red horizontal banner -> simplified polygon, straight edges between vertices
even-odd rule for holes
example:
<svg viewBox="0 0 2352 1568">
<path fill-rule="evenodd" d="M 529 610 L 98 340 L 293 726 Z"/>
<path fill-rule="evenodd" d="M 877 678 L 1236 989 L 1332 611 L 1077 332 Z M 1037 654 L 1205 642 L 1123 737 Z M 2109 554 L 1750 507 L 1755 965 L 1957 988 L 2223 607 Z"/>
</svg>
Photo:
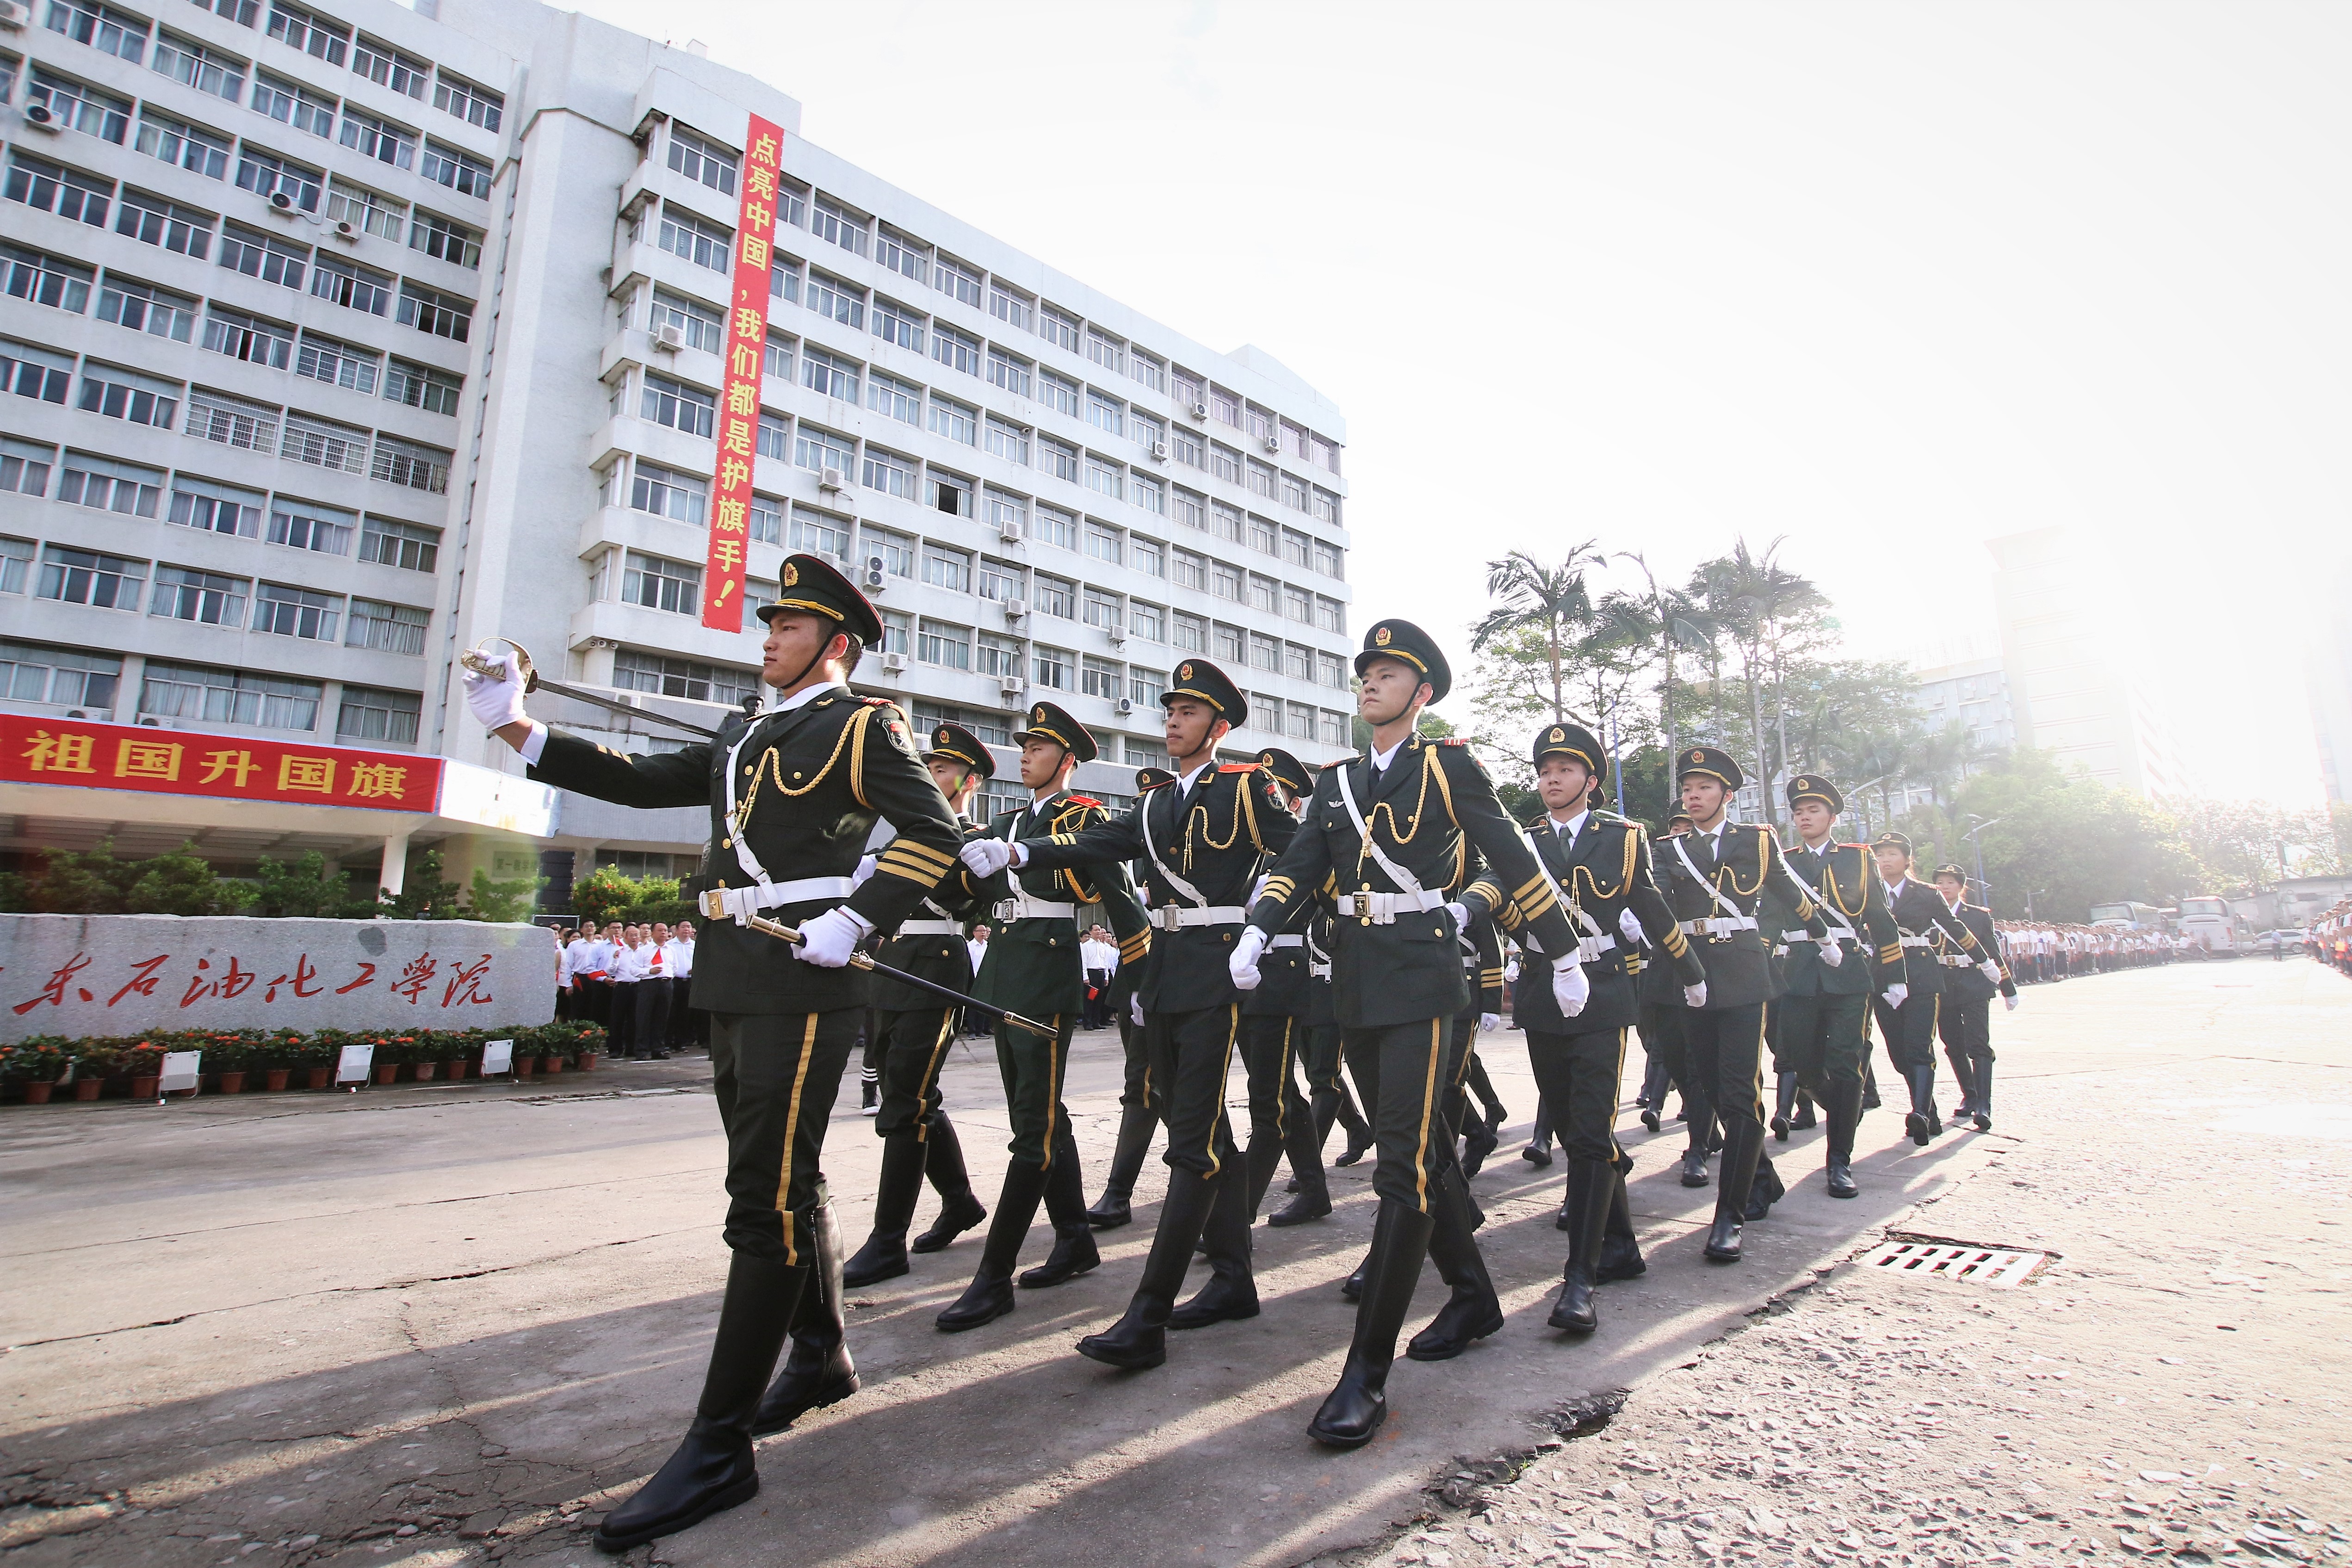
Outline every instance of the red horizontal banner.
<svg viewBox="0 0 2352 1568">
<path fill-rule="evenodd" d="M 436 809 L 443 766 L 439 758 L 78 720 L 0 713 L 0 781 L 431 813 Z"/>
</svg>

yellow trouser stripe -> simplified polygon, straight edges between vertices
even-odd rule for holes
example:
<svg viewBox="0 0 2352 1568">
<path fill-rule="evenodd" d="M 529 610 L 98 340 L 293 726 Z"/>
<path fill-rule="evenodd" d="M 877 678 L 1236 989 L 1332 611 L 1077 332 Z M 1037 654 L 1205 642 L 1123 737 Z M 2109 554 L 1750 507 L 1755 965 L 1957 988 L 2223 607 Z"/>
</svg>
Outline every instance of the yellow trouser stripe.
<svg viewBox="0 0 2352 1568">
<path fill-rule="evenodd" d="M 956 1018 L 956 1009 L 951 1008 L 943 1014 L 940 1032 L 926 1067 L 924 1077 L 919 1089 L 919 1103 L 929 1099 L 938 1078 L 944 1054 L 951 1040 Z M 929 1121 L 927 1113 L 917 1120 L 916 1133 L 919 1143 L 927 1141 Z"/>
<path fill-rule="evenodd" d="M 1059 1103 L 1058 1084 L 1059 1075 L 1060 1016 L 1057 1012 L 1048 1021 L 1054 1032 L 1050 1038 L 1046 1090 L 1045 1124 L 1041 1170 L 1050 1171 L 1055 1148 L 1055 1112 Z"/>
<path fill-rule="evenodd" d="M 818 1028 L 819 1014 L 810 1013 L 793 1085 L 782 1146 L 780 1177 L 775 1202 L 781 1215 L 787 1266 L 798 1265 L 794 1217 L 787 1207 L 803 1090 L 813 1058 L 814 1039 Z"/>
<path fill-rule="evenodd" d="M 1444 1053 L 1446 1019 L 1434 1018 L 1431 1022 L 1432 1035 L 1415 1158 L 1417 1204 L 1422 1212 L 1428 1212 L 1428 1176 L 1427 1159 L 1440 1075 Z"/>
</svg>

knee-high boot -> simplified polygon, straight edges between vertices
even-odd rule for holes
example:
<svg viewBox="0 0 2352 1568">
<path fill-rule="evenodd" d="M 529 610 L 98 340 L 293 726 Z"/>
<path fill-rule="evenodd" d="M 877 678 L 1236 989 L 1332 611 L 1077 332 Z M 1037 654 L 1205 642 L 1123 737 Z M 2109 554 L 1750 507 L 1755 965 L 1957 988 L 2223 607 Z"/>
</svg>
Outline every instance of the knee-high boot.
<svg viewBox="0 0 2352 1568">
<path fill-rule="evenodd" d="M 656 1473 L 598 1526 L 595 1543 L 604 1551 L 615 1552 L 688 1528 L 711 1514 L 740 1504 L 757 1493 L 758 1485 L 751 1427 L 812 1270 L 737 1250 L 732 1256 L 718 1327 L 697 1412 L 683 1441 Z"/>
<path fill-rule="evenodd" d="M 1797 1076 L 1792 1072 L 1778 1072 L 1776 1076 L 1776 1108 L 1770 1124 L 1775 1139 L 1783 1142 L 1787 1141 L 1790 1129 L 1790 1119 L 1798 1090 Z"/>
<path fill-rule="evenodd" d="M 936 1323 L 943 1332 L 957 1332 L 978 1327 L 1013 1311 L 1016 1301 L 1011 1273 L 1038 1208 L 1046 1181 L 1044 1166 L 1017 1159 L 1008 1165 L 976 1274 L 960 1299 L 940 1312 Z"/>
<path fill-rule="evenodd" d="M 984 1221 L 989 1212 L 972 1192 L 957 1131 L 942 1109 L 932 1113 L 924 1139 L 926 1177 L 942 1200 L 942 1208 L 931 1226 L 908 1243 L 910 1252 L 927 1253 L 943 1249 L 963 1232 Z"/>
<path fill-rule="evenodd" d="M 1825 1161 L 1826 1189 L 1832 1197 L 1851 1198 L 1859 1194 L 1851 1171 L 1852 1152 L 1861 1111 L 1862 1084 L 1853 1079 L 1842 1079 L 1827 1085 L 1822 1098 L 1828 1123 Z"/>
<path fill-rule="evenodd" d="M 1246 1206 L 1250 1174 L 1247 1165 L 1228 1142 L 1221 1154 L 1220 1170 L 1214 1180 L 1214 1201 L 1200 1231 L 1213 1277 L 1192 1300 L 1175 1308 L 1168 1319 L 1168 1328 L 1186 1331 L 1219 1322 L 1255 1317 L 1259 1311 L 1252 1265 L 1252 1217 Z"/>
<path fill-rule="evenodd" d="M 1959 1100 L 1955 1111 L 1954 1122 L 1967 1121 L 1973 1117 L 1976 1105 L 1976 1088 L 1974 1065 L 1964 1049 L 1955 1046 L 1948 1046 L 1945 1051 L 1946 1059 L 1950 1063 L 1959 1092 Z"/>
<path fill-rule="evenodd" d="M 1522 1149 L 1522 1157 L 1540 1168 L 1548 1166 L 1552 1163 L 1552 1147 L 1554 1134 L 1550 1103 L 1547 1098 L 1539 1097 L 1538 1108 L 1528 1145 Z"/>
<path fill-rule="evenodd" d="M 1670 1085 L 1670 1076 L 1664 1057 L 1662 1052 L 1650 1052 L 1645 1059 L 1641 1101 L 1643 1108 L 1641 1119 L 1645 1129 L 1654 1133 L 1660 1131 L 1664 1101 Z"/>
<path fill-rule="evenodd" d="M 1611 1196 L 1596 1279 L 1600 1282 L 1636 1278 L 1647 1270 L 1632 1219 L 1624 1176 L 1630 1161 L 1622 1156 L 1611 1167 Z"/>
<path fill-rule="evenodd" d="M 1393 1361 L 1397 1336 L 1408 1313 L 1434 1224 L 1431 1217 L 1392 1199 L 1381 1199 L 1351 1344 L 1338 1383 L 1308 1426 L 1309 1436 L 1328 1446 L 1353 1449 L 1370 1440 L 1386 1416 L 1385 1385 Z"/>
<path fill-rule="evenodd" d="M 1405 1354 L 1415 1361 L 1448 1360 L 1467 1349 L 1472 1343 L 1499 1331 L 1504 1322 L 1499 1301 L 1475 1240 L 1467 1188 L 1457 1167 L 1441 1169 L 1432 1189 L 1433 1229 L 1428 1249 L 1437 1270 L 1452 1291 L 1448 1301 L 1425 1328 L 1410 1340 Z"/>
<path fill-rule="evenodd" d="M 845 1343 L 843 1289 L 845 1270 L 838 1223 L 829 1200 L 815 1206 L 811 1216 L 813 1263 L 809 1282 L 802 1292 L 790 1331 L 790 1347 L 782 1368 L 762 1399 L 752 1424 L 752 1436 L 762 1437 L 786 1429 L 808 1412 L 839 1401 L 856 1392 L 860 1384 Z"/>
<path fill-rule="evenodd" d="M 1993 1074 L 1993 1062 L 1990 1057 L 1974 1062 L 1974 1087 L 1973 1115 L 1979 1131 L 1990 1131 L 1991 1124 L 1990 1113 L 1991 1084 Z"/>
<path fill-rule="evenodd" d="M 1728 1123 L 1724 1131 L 1725 1144 L 1719 1175 L 1717 1206 L 1703 1255 L 1712 1261 L 1738 1261 L 1740 1255 L 1740 1230 L 1762 1143 L 1762 1128 L 1743 1119 Z"/>
<path fill-rule="evenodd" d="M 1905 1075 L 1912 1109 L 1906 1116 L 1906 1131 L 1916 1145 L 1926 1147 L 1940 1126 L 1933 1105 L 1934 1061 L 1931 1054 L 1927 1060 L 1906 1070 Z"/>
<path fill-rule="evenodd" d="M 1321 1144 L 1310 1124 L 1311 1117 L 1293 1115 L 1287 1119 L 1285 1131 L 1285 1147 L 1297 1186 L 1296 1195 L 1286 1207 L 1268 1216 L 1268 1225 L 1279 1228 L 1300 1224 L 1330 1215 L 1332 1207 L 1321 1155 Z"/>
<path fill-rule="evenodd" d="M 1159 1120 L 1146 1105 L 1123 1105 L 1115 1151 L 1102 1197 L 1086 1211 L 1088 1224 L 1095 1229 L 1117 1228 L 1131 1222 L 1130 1198 Z"/>
<path fill-rule="evenodd" d="M 1194 1245 L 1216 1199 L 1216 1179 L 1187 1168 L 1171 1167 L 1168 1191 L 1140 1281 L 1125 1313 L 1110 1329 L 1081 1339 L 1076 1349 L 1091 1359 L 1128 1370 L 1146 1370 L 1165 1363 L 1165 1335 L 1177 1294 L 1182 1286 Z"/>
<path fill-rule="evenodd" d="M 1042 1197 L 1055 1232 L 1055 1244 L 1045 1262 L 1019 1275 L 1020 1286 L 1034 1289 L 1055 1286 L 1098 1266 L 1099 1257 L 1086 1207 L 1075 1142 L 1066 1129 L 1055 1150 L 1052 1166 L 1047 1172 Z"/>
<path fill-rule="evenodd" d="M 907 1274 L 909 1270 L 906 1237 L 923 1183 L 927 1155 L 922 1142 L 912 1128 L 892 1133 L 886 1140 L 876 1205 L 874 1227 L 866 1241 L 843 1268 L 843 1283 L 851 1288 L 859 1288 Z"/>
<path fill-rule="evenodd" d="M 1375 1139 L 1369 1124 L 1362 1115 L 1344 1078 L 1336 1078 L 1330 1087 L 1315 1090 L 1311 1101 L 1316 1119 L 1317 1145 L 1319 1150 L 1328 1141 L 1328 1135 L 1335 1118 L 1347 1134 L 1347 1147 L 1331 1163 L 1341 1167 L 1355 1165 L 1372 1145 Z"/>
<path fill-rule="evenodd" d="M 1599 1282 L 1597 1270 L 1608 1218 L 1614 1171 L 1607 1162 L 1579 1158 L 1571 1162 L 1569 1176 L 1570 1252 L 1558 1301 L 1548 1320 L 1550 1327 L 1575 1333 L 1590 1333 L 1598 1327 L 1593 1295 Z"/>
</svg>

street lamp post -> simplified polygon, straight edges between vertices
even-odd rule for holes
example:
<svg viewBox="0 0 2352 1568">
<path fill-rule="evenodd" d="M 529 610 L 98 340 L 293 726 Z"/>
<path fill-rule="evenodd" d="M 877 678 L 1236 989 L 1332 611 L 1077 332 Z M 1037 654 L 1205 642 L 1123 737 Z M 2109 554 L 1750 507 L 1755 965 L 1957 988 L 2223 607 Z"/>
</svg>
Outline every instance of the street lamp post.
<svg viewBox="0 0 2352 1568">
<path fill-rule="evenodd" d="M 2000 820 L 1984 820 L 1969 812 L 1969 818 L 1972 824 L 1969 831 L 1973 849 L 1977 881 L 1988 909 L 1991 903 L 1990 887 L 1984 877 L 1980 834 L 1984 829 L 1997 825 Z"/>
</svg>

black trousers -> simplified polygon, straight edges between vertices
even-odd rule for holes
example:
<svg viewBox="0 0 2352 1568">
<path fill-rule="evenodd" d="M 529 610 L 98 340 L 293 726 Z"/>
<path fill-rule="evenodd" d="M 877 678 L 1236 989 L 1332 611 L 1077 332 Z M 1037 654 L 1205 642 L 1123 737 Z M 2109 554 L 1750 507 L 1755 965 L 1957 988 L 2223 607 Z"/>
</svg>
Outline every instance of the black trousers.
<svg viewBox="0 0 2352 1568">
<path fill-rule="evenodd" d="M 1704 1152 L 1711 1141 L 1713 1124 L 1713 1089 L 1711 1081 L 1694 1069 L 1685 1019 L 1693 1016 L 1691 1009 L 1644 1001 L 1638 1009 L 1637 1026 L 1651 1063 L 1644 1083 L 1655 1082 L 1659 1091 L 1650 1108 L 1663 1112 L 1665 1086 L 1669 1084 L 1679 1090 L 1691 1148 Z"/>
<path fill-rule="evenodd" d="M 1335 1023 L 1305 1026 L 1306 1044 L 1304 1058 L 1306 1080 L 1309 1092 L 1321 1090 L 1338 1091 L 1342 1088 L 1342 1032 Z"/>
<path fill-rule="evenodd" d="M 1832 1083 L 1848 1081 L 1859 1086 L 1868 1052 L 1868 995 L 1820 994 L 1787 995 L 1771 1004 L 1774 1016 L 1773 1043 L 1776 1070 L 1795 1074 L 1803 1089 L 1824 1101 Z"/>
<path fill-rule="evenodd" d="M 1990 998 L 1946 997 L 1937 1019 L 1938 1033 L 1958 1081 L 1963 1096 L 1971 1106 L 1979 1106 L 1977 1088 L 1984 1080 L 1980 1068 L 1989 1066 L 1996 1058 L 1990 1042 Z"/>
<path fill-rule="evenodd" d="M 1122 1011 L 1116 1021 L 1120 1035 L 1123 1056 L 1122 1087 L 1119 1101 L 1122 1109 L 1149 1109 L 1152 1107 L 1150 1066 L 1144 1028 L 1135 1023 L 1128 1011 Z"/>
<path fill-rule="evenodd" d="M 1728 1144 L 1736 1124 L 1751 1124 L 1760 1139 L 1764 1113 L 1761 1093 L 1761 1068 L 1765 1004 L 1759 1001 L 1722 1009 L 1683 1009 L 1682 1025 L 1691 1078 L 1685 1081 L 1703 1085 Z"/>
<path fill-rule="evenodd" d="M 667 1035 L 673 982 L 665 976 L 637 981 L 632 1051 L 650 1051 L 663 1048 Z"/>
<path fill-rule="evenodd" d="M 942 1104 L 938 1081 L 952 1037 L 953 1009 L 942 1008 L 899 1011 L 875 1011 L 868 1021 L 869 1038 L 880 1041 L 880 1101 L 874 1131 L 885 1137 L 911 1129 L 919 1142 Z"/>
<path fill-rule="evenodd" d="M 1286 1016 L 1258 1016 L 1241 1019 L 1240 1033 L 1246 1067 L 1251 1143 L 1255 1145 L 1260 1138 L 1270 1140 L 1269 1146 L 1286 1147 L 1296 1129 L 1313 1127 L 1312 1112 L 1298 1085 L 1296 1068 L 1307 1030 L 1301 1019 Z"/>
<path fill-rule="evenodd" d="M 1067 1113 L 1062 1098 L 1069 1049 L 1076 1016 L 1058 1013 L 1039 1021 L 1050 1024 L 1057 1032 L 1048 1039 L 998 1019 L 992 1030 L 1012 1131 L 1009 1148 L 1013 1160 L 1049 1169 L 1055 1158 L 1076 1155 Z"/>
<path fill-rule="evenodd" d="M 1932 1070 L 1941 995 L 1934 992 L 1922 995 L 1915 991 L 1909 994 L 1900 1009 L 1890 1008 L 1881 996 L 1873 998 L 1872 1008 L 1892 1065 L 1906 1077 L 1920 1067 Z"/>
<path fill-rule="evenodd" d="M 627 1055 L 635 1050 L 637 1006 L 636 996 L 639 981 L 611 983 L 610 1019 L 607 1026 L 610 1037 L 609 1045 L 613 1055 Z"/>
<path fill-rule="evenodd" d="M 1626 1030 L 1618 1029 L 1570 1034 L 1528 1031 L 1526 1037 L 1530 1064 L 1551 1129 L 1568 1158 L 1613 1162 L 1618 1153 L 1613 1135 Z"/>
<path fill-rule="evenodd" d="M 1107 1027 L 1110 1021 L 1107 998 L 1112 977 L 1111 972 L 1105 970 L 1090 970 L 1086 973 L 1087 996 L 1083 1009 L 1083 1028 L 1091 1030 Z"/>
<path fill-rule="evenodd" d="M 716 1096 L 728 1143 L 727 1187 L 730 1202 L 724 1237 L 730 1248 L 789 1266 L 808 1263 L 814 1257 L 814 1239 L 796 1220 L 825 1197 L 821 1169 L 823 1142 L 841 1079 L 857 1034 L 863 1009 L 852 1008 L 817 1013 L 767 1015 L 713 1014 L 712 1061 Z"/>
<path fill-rule="evenodd" d="M 1342 1048 L 1348 1069 L 1364 1100 L 1375 1134 L 1377 1159 L 1373 1183 L 1375 1194 L 1423 1214 L 1433 1214 L 1435 1186 L 1444 1169 L 1454 1162 L 1454 1128 L 1443 1120 L 1458 1066 L 1452 1051 L 1453 1019 L 1438 1019 L 1343 1031 Z"/>
<path fill-rule="evenodd" d="M 1163 1159 L 1169 1166 L 1214 1177 L 1238 1154 L 1225 1107 L 1225 1090 L 1241 1023 L 1238 1004 L 1229 1003 L 1177 1013 L 1147 1013 L 1144 1031 L 1153 1105 L 1167 1128 L 1168 1145 Z"/>
</svg>

